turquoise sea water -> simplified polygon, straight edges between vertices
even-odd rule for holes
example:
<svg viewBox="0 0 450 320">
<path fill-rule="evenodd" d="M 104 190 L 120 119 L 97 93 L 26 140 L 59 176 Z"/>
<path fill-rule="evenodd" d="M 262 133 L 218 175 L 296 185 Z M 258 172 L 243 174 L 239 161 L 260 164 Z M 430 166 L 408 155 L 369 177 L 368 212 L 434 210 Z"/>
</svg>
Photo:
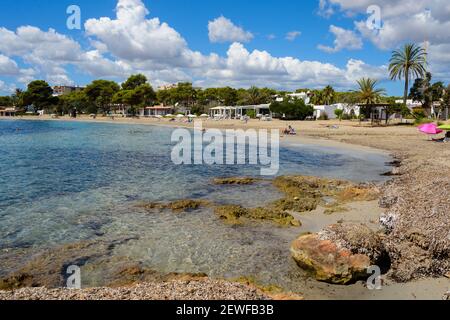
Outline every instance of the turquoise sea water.
<svg viewBox="0 0 450 320">
<path fill-rule="evenodd" d="M 128 261 L 136 261 L 160 272 L 202 272 L 211 276 L 232 278 L 244 275 L 255 275 L 265 282 L 284 284 L 287 278 L 292 278 L 292 266 L 289 257 L 289 244 L 295 237 L 295 230 L 289 231 L 265 224 L 235 228 L 223 224 L 209 208 L 177 216 L 167 212 L 149 214 L 136 206 L 143 201 L 166 201 L 190 198 L 203 198 L 226 204 L 242 204 L 248 206 L 258 206 L 278 198 L 280 194 L 267 181 L 254 186 L 216 186 L 210 183 L 214 177 L 259 175 L 259 167 L 245 166 L 175 166 L 170 159 L 172 129 L 166 127 L 43 121 L 6 121 L 0 121 L 0 250 L 25 249 L 37 252 L 42 249 L 87 240 L 112 240 L 125 236 L 136 239 L 114 249 L 111 255 L 123 257 Z M 320 175 L 357 181 L 382 180 L 381 173 L 388 171 L 385 164 L 389 160 L 387 155 L 304 145 L 285 146 L 280 149 L 281 174 Z M 102 284 L 101 272 L 96 271 L 85 282 L 96 285 Z M 276 276 L 269 271 L 275 268 L 280 271 Z M 11 271 L 4 267 L 0 274 Z"/>
</svg>

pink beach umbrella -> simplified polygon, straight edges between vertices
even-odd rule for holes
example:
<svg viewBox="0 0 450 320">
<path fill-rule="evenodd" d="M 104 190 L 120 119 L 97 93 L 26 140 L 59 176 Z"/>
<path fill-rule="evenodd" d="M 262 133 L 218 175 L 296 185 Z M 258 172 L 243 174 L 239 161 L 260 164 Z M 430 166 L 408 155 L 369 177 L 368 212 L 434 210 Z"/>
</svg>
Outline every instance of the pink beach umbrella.
<svg viewBox="0 0 450 320">
<path fill-rule="evenodd" d="M 427 124 L 424 124 L 420 126 L 419 127 L 419 131 L 426 134 L 431 135 L 435 135 L 439 134 L 443 132 L 443 130 L 439 129 L 435 124 L 431 123 Z"/>
</svg>

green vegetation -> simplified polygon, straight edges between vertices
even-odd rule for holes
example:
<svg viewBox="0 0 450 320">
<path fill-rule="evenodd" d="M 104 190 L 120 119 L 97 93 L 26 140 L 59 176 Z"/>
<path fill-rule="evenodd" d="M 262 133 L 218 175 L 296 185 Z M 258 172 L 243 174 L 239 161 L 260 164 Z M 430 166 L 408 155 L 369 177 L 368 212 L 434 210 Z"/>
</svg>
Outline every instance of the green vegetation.
<svg viewBox="0 0 450 320">
<path fill-rule="evenodd" d="M 53 96 L 53 89 L 49 86 L 47 82 L 40 80 L 36 80 L 28 84 L 27 90 L 23 93 L 21 98 L 24 105 L 34 105 L 37 109 L 41 110 L 53 106 L 57 105 L 58 99 Z"/>
<path fill-rule="evenodd" d="M 426 59 L 427 55 L 425 49 L 415 44 L 411 43 L 405 45 L 401 50 L 393 51 L 389 66 L 390 76 L 392 80 L 400 79 L 405 78 L 404 103 L 406 105 L 408 96 L 409 82 L 411 77 L 422 78 L 426 73 L 425 67 L 426 65 Z"/>
<path fill-rule="evenodd" d="M 290 120 L 304 120 L 308 117 L 313 116 L 314 110 L 311 105 L 306 105 L 302 99 L 296 99 L 290 100 L 286 99 L 281 102 L 273 102 L 270 106 L 271 111 L 281 116 L 284 115 L 283 119 Z"/>
<path fill-rule="evenodd" d="M 119 85 L 113 81 L 103 80 L 95 80 L 89 85 L 85 88 L 85 93 L 92 107 L 93 113 L 101 112 L 103 113 L 107 113 L 111 110 L 111 106 L 113 97 L 120 89 Z"/>
<path fill-rule="evenodd" d="M 334 112 L 337 118 L 338 118 L 341 122 L 344 114 L 344 110 L 340 109 L 336 109 Z"/>
</svg>

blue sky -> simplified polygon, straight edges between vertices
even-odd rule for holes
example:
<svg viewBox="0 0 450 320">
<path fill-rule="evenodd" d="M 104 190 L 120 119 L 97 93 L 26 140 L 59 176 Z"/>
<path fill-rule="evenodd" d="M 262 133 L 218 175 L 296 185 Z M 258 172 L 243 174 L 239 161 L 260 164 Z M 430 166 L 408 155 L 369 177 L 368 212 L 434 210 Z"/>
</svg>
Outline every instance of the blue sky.
<svg viewBox="0 0 450 320">
<path fill-rule="evenodd" d="M 224 0 L 100 0 L 96 1 L 78 0 L 1 0 L 0 8 L 0 92 L 5 93 L 16 87 L 22 87 L 32 78 L 45 79 L 53 85 L 60 84 L 84 85 L 95 78 L 107 78 L 122 82 L 130 73 L 141 72 L 147 75 L 154 86 L 179 81 L 191 81 L 200 86 L 231 85 L 237 87 L 247 87 L 253 84 L 289 90 L 304 87 L 319 88 L 329 83 L 339 89 L 353 89 L 357 78 L 364 76 L 378 78 L 390 94 L 401 95 L 403 83 L 388 81 L 386 67 L 392 50 L 408 41 L 426 42 L 436 58 L 430 67 L 440 79 L 447 81 L 446 58 L 442 55 L 450 45 L 450 39 L 437 36 L 433 40 L 424 32 L 409 33 L 398 30 L 425 14 L 429 14 L 427 25 L 434 22 L 438 31 L 447 30 L 450 13 L 450 8 L 441 9 L 442 0 L 431 1 L 432 5 L 416 1 L 361 0 L 356 5 L 344 0 L 307 0 L 303 1 L 273 0 L 252 1 Z M 372 2 L 379 6 L 384 27 L 379 33 L 364 29 L 369 15 L 367 9 Z M 66 8 L 74 3 L 81 8 L 82 30 L 68 30 Z M 290 40 L 286 39 L 288 32 L 295 32 L 297 36 Z M 423 30 L 420 25 L 407 26 L 412 29 Z M 118 18 L 117 12 L 123 12 L 122 18 Z M 89 19 L 93 19 L 89 25 L 85 24 Z M 110 18 L 106 22 L 99 18 Z"/>
</svg>

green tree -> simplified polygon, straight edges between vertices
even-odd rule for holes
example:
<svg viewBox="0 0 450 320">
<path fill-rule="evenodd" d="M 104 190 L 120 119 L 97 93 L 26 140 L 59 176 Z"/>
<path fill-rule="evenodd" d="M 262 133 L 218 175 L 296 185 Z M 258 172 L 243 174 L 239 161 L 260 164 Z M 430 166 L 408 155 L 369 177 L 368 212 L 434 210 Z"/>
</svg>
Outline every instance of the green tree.
<svg viewBox="0 0 450 320">
<path fill-rule="evenodd" d="M 53 92 L 52 88 L 48 84 L 48 83 L 42 80 L 35 80 L 28 84 L 27 89 L 23 94 L 23 105 L 33 105 L 38 109 L 36 110 L 41 110 L 49 108 L 58 104 L 58 97 L 53 97 Z"/>
<path fill-rule="evenodd" d="M 450 86 L 449 84 L 445 90 L 445 91 L 444 95 L 442 99 L 443 107 L 445 109 L 445 113 L 444 116 L 445 120 L 448 120 L 449 115 L 450 101 Z"/>
<path fill-rule="evenodd" d="M 385 92 L 385 89 L 381 89 L 377 88 L 378 82 L 377 80 L 369 78 L 363 78 L 357 81 L 359 88 L 357 92 L 357 96 L 360 103 L 366 104 L 365 113 L 370 113 L 372 119 L 373 121 L 373 111 L 370 105 L 376 103 L 380 101 L 381 97 Z"/>
<path fill-rule="evenodd" d="M 163 104 L 166 105 L 172 105 L 174 104 L 171 90 L 160 90 L 156 92 L 156 98 L 158 102 Z"/>
<path fill-rule="evenodd" d="M 342 120 L 344 114 L 344 110 L 340 109 L 336 109 L 334 112 L 335 114 L 339 120 L 339 121 L 343 121 Z"/>
<path fill-rule="evenodd" d="M 416 79 L 410 91 L 409 97 L 415 101 L 421 102 L 424 108 L 431 108 L 434 102 L 440 102 L 445 94 L 445 87 L 443 82 L 438 82 L 431 84 L 432 77 L 431 73 L 428 72 L 425 79 L 420 78 Z M 437 113 L 432 116 L 436 116 L 443 111 L 444 105 L 440 103 L 440 108 L 436 109 Z"/>
<path fill-rule="evenodd" d="M 100 109 L 105 113 L 109 112 L 111 105 L 113 97 L 120 89 L 119 85 L 115 81 L 101 80 L 96 80 L 86 87 L 85 92 L 90 102 L 96 105 L 98 109 Z"/>
<path fill-rule="evenodd" d="M 24 93 L 22 89 L 17 88 L 11 96 L 12 102 L 13 105 L 17 107 L 22 108 L 25 106 L 23 101 L 23 97 Z"/>
<path fill-rule="evenodd" d="M 122 89 L 125 90 L 133 90 L 142 85 L 146 84 L 148 81 L 147 77 L 145 75 L 141 74 L 137 74 L 129 77 L 122 85 Z"/>
<path fill-rule="evenodd" d="M 11 97 L 9 96 L 0 96 L 0 106 L 5 107 L 5 106 L 8 107 L 13 105 L 13 101 Z"/>
<path fill-rule="evenodd" d="M 411 43 L 409 44 L 405 44 L 401 50 L 394 51 L 390 60 L 389 70 L 391 79 L 394 80 L 399 79 L 397 80 L 405 79 L 405 85 L 403 101 L 406 106 L 407 101 L 409 86 L 409 82 L 411 77 L 420 78 L 425 76 L 426 72 L 425 68 L 426 64 L 426 57 L 427 55 L 425 49 L 415 44 Z"/>
<path fill-rule="evenodd" d="M 250 105 L 256 105 L 260 104 L 263 100 L 264 98 L 258 88 L 254 86 L 253 86 L 247 90 L 247 103 Z"/>
<path fill-rule="evenodd" d="M 322 92 L 322 98 L 325 105 L 330 105 L 334 103 L 336 94 L 334 89 L 330 86 L 326 86 Z"/>
<path fill-rule="evenodd" d="M 270 108 L 272 112 L 281 116 L 284 115 L 284 119 L 289 120 L 304 120 L 308 117 L 313 116 L 314 112 L 314 108 L 310 105 L 306 105 L 303 99 L 296 99 L 291 101 L 285 100 L 281 102 L 276 101 L 271 103 Z"/>
<path fill-rule="evenodd" d="M 223 88 L 218 88 L 217 91 L 217 96 L 221 103 L 227 106 L 233 106 L 237 104 L 237 91 L 234 89 L 230 87 L 225 87 Z"/>
<path fill-rule="evenodd" d="M 312 93 L 311 103 L 315 105 L 321 105 L 325 104 L 324 99 L 323 91 L 319 90 L 313 90 Z"/>
<path fill-rule="evenodd" d="M 177 87 L 170 90 L 171 99 L 175 104 L 178 103 L 185 107 L 185 108 L 189 108 L 196 104 L 197 91 L 193 88 L 192 83 L 179 83 Z"/>
<path fill-rule="evenodd" d="M 413 100 L 414 101 L 422 102 L 422 104 L 426 104 L 426 93 L 429 89 L 430 87 L 431 77 L 431 73 L 427 73 L 425 78 L 419 78 L 415 79 L 414 83 L 410 90 L 409 98 Z"/>
<path fill-rule="evenodd" d="M 75 91 L 65 95 L 62 95 L 59 99 L 58 107 L 57 112 L 61 114 L 68 114 L 71 110 L 75 109 L 79 112 L 83 112 L 96 113 L 95 107 L 96 106 L 89 102 L 88 97 L 84 91 Z"/>
</svg>

